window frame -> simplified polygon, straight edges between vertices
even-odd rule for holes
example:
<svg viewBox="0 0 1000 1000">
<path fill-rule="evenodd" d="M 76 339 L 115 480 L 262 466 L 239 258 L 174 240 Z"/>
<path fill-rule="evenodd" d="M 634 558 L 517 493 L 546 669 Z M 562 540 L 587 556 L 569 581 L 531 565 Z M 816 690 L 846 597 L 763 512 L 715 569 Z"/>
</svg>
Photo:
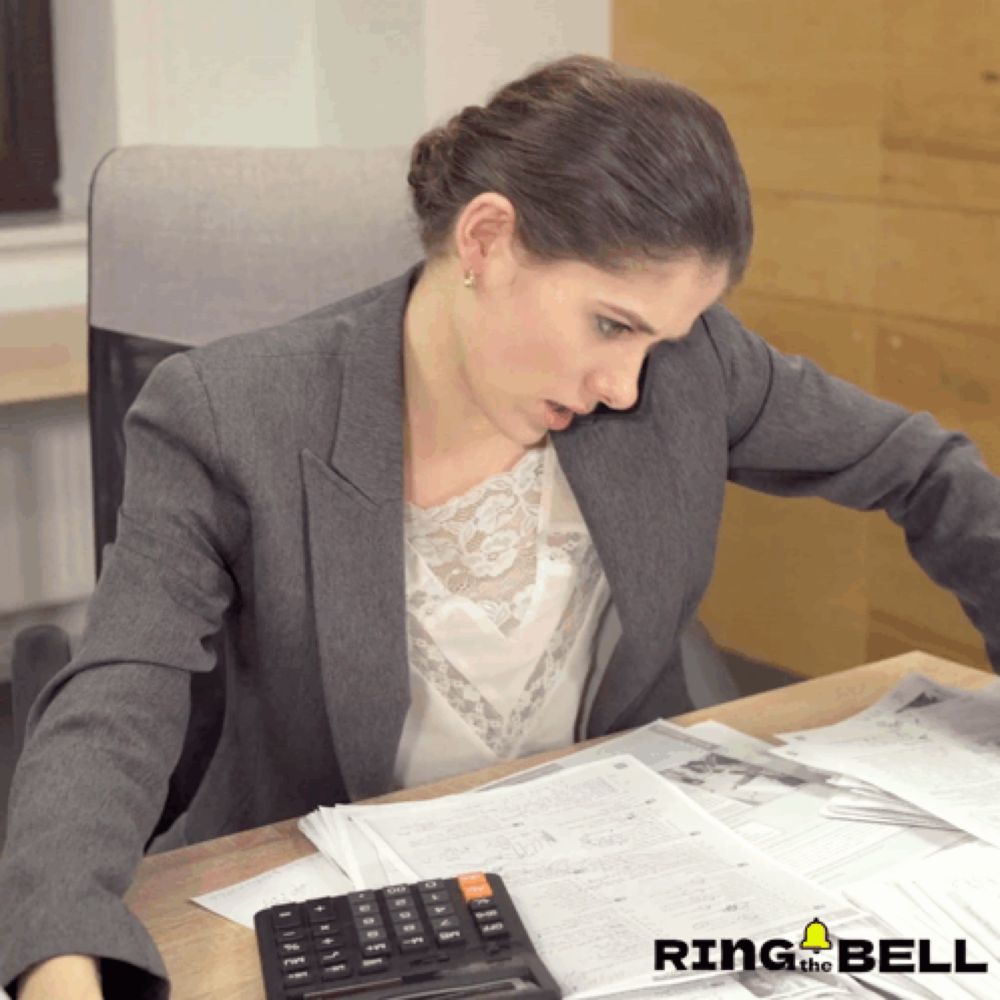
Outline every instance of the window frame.
<svg viewBox="0 0 1000 1000">
<path fill-rule="evenodd" d="M 0 213 L 59 209 L 59 201 L 56 189 L 60 169 L 55 117 L 53 60 L 50 0 L 0 0 Z"/>
</svg>

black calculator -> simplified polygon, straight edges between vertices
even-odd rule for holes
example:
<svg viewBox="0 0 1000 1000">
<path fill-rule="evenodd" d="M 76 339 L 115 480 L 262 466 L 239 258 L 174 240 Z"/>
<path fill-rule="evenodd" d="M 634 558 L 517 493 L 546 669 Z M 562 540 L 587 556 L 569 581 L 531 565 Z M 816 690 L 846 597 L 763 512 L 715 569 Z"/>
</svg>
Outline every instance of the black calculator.
<svg viewBox="0 0 1000 1000">
<path fill-rule="evenodd" d="M 533 948 L 502 879 L 497 874 L 476 872 L 446 879 L 435 879 L 274 906 L 256 913 L 254 919 L 267 1000 L 335 1000 L 356 996 L 374 1000 L 523 1000 L 559 1000 L 562 994 Z"/>
</svg>

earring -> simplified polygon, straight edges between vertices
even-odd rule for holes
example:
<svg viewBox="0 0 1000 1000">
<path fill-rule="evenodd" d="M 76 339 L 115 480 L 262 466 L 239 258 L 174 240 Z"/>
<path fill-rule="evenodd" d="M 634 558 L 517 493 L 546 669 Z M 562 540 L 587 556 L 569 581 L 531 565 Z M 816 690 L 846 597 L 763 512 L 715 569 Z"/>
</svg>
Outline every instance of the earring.
<svg viewBox="0 0 1000 1000">
<path fill-rule="evenodd" d="M 473 288 L 475 285 L 475 274 L 470 270 L 466 272 L 464 279 L 464 286 L 467 288 Z"/>
</svg>

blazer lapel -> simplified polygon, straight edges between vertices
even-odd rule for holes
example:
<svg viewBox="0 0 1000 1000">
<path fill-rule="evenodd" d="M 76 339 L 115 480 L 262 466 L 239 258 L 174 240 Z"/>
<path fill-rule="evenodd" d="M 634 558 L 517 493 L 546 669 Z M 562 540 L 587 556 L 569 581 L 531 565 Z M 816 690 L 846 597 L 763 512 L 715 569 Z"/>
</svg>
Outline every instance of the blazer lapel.
<svg viewBox="0 0 1000 1000">
<path fill-rule="evenodd" d="M 403 426 L 402 325 L 408 295 L 423 265 L 419 263 L 401 276 L 383 284 L 367 303 L 360 304 L 345 359 L 335 440 L 330 455 L 321 457 L 304 448 L 300 456 L 308 532 L 309 570 L 327 715 L 345 787 L 352 800 L 383 793 L 391 787 L 396 750 L 410 701 L 407 648 L 403 538 Z"/>
</svg>

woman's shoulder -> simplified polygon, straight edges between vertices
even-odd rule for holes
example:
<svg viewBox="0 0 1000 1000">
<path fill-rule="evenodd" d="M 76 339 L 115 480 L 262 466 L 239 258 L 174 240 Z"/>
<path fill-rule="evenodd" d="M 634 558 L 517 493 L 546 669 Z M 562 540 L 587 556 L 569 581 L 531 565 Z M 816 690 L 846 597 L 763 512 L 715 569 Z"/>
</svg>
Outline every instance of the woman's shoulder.
<svg viewBox="0 0 1000 1000">
<path fill-rule="evenodd" d="M 410 268 L 401 275 L 266 327 L 224 336 L 191 350 L 192 360 L 201 368 L 212 371 L 240 365 L 261 366 L 272 370 L 275 361 L 300 359 L 301 364 L 307 365 L 323 358 L 336 359 L 346 354 L 368 330 L 399 321 L 405 303 L 407 288 L 415 268 Z"/>
</svg>

